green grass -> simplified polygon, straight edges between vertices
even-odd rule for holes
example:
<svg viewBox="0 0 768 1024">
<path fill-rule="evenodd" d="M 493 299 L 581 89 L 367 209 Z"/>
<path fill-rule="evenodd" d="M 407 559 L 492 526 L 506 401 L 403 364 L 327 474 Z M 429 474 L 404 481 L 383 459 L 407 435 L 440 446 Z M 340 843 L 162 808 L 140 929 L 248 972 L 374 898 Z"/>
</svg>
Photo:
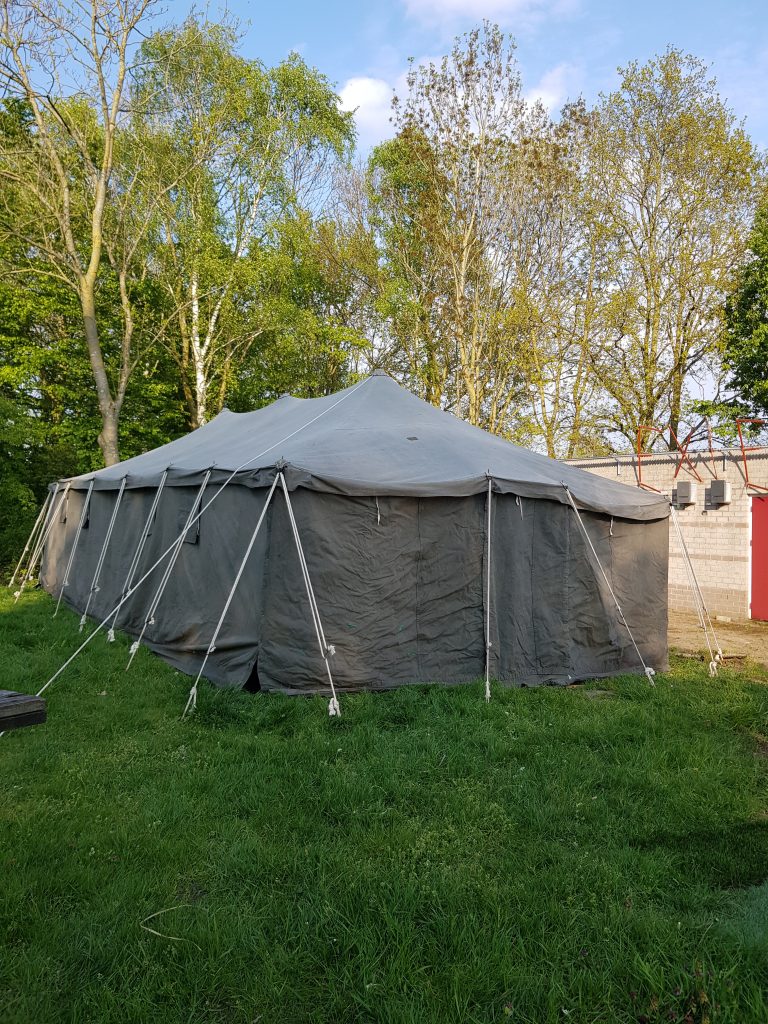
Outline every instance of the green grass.
<svg viewBox="0 0 768 1024">
<path fill-rule="evenodd" d="M 465 1024 L 499 1022 L 727 1022 L 768 1022 L 768 763 L 759 742 L 768 730 L 767 674 L 754 667 L 708 679 L 704 665 L 680 658 L 652 690 L 638 677 L 602 681 L 613 697 L 591 698 L 581 689 L 500 690 L 486 707 L 480 684 L 462 688 L 422 687 L 342 698 L 343 718 L 329 720 L 326 700 L 222 692 L 203 686 L 196 716 L 179 721 L 190 682 L 142 649 L 126 675 L 127 642 L 98 639 L 49 691 L 49 722 L 3 736 L 0 854 L 0 1021 L 12 1022 L 163 1022 Z M 77 644 L 77 619 L 66 611 L 51 622 L 52 602 L 32 592 L 14 608 L 6 592 L 0 599 L 1 687 L 34 693 Z"/>
</svg>

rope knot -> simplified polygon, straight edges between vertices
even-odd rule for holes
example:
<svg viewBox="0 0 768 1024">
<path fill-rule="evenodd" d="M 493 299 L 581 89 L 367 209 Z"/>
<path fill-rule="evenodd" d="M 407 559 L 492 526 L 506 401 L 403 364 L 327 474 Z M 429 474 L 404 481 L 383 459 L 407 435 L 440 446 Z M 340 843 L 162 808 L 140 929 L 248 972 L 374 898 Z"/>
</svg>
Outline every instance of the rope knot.
<svg viewBox="0 0 768 1024">
<path fill-rule="evenodd" d="M 137 652 L 139 648 L 139 644 L 138 639 L 131 644 L 129 651 L 130 656 L 133 657 Z"/>
<path fill-rule="evenodd" d="M 332 697 L 329 702 L 328 709 L 328 713 L 330 717 L 341 717 L 341 713 L 339 701 L 336 697 Z"/>
<path fill-rule="evenodd" d="M 329 644 L 326 648 L 326 656 L 335 656 L 336 652 L 335 646 L 333 644 Z"/>
<path fill-rule="evenodd" d="M 116 641 L 114 628 L 109 628 L 107 635 L 108 642 L 112 643 Z"/>
<path fill-rule="evenodd" d="M 196 710 L 197 696 L 197 679 L 189 692 L 187 703 L 182 714 L 182 721 L 190 711 Z"/>
<path fill-rule="evenodd" d="M 485 702 L 488 703 L 490 702 L 491 696 L 490 682 L 486 679 L 485 686 Z"/>
<path fill-rule="evenodd" d="M 87 615 L 83 614 L 80 620 L 79 625 L 79 632 L 82 632 L 87 620 L 86 621 L 86 616 Z"/>
<path fill-rule="evenodd" d="M 710 677 L 715 677 L 718 673 L 718 663 L 716 659 L 713 659 L 709 664 L 709 673 Z"/>
<path fill-rule="evenodd" d="M 645 674 L 647 678 L 650 686 L 655 686 L 654 678 L 656 674 L 654 669 L 648 665 L 645 669 Z"/>
</svg>

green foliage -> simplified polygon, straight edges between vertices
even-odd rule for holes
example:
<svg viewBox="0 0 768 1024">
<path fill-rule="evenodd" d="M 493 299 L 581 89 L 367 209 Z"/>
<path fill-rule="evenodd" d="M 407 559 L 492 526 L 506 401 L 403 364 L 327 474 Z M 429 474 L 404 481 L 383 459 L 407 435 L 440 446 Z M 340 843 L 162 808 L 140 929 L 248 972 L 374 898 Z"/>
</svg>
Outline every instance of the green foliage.
<svg viewBox="0 0 768 1024">
<path fill-rule="evenodd" d="M 137 78 L 133 99 L 140 112 L 134 128 L 142 150 L 149 154 L 153 170 L 144 173 L 143 201 L 158 209 L 153 271 L 164 299 L 163 344 L 178 367 L 191 426 L 199 426 L 225 404 L 251 392 L 253 357 L 262 365 L 273 336 L 288 333 L 308 310 L 292 305 L 293 274 L 283 291 L 274 291 L 282 270 L 284 236 L 296 237 L 296 223 L 311 236 L 313 225 L 308 210 L 319 199 L 331 166 L 347 157 L 354 137 L 351 116 L 339 110 L 337 99 L 326 78 L 294 54 L 272 69 L 238 55 L 236 29 L 190 18 L 182 26 L 155 34 L 143 45 L 143 71 Z M 314 362 L 323 362 L 328 345 L 333 343 L 333 324 L 305 329 L 305 348 L 316 342 L 313 359 L 301 358 L 295 368 L 311 389 Z M 267 395 L 272 390 L 269 379 L 258 384 Z M 178 185 L 169 187 L 182 170 Z"/>
<path fill-rule="evenodd" d="M 0 1017 L 9 1024 L 228 1021 L 471 1024 L 651 1023 L 761 1024 L 768 1016 L 764 913 L 768 831 L 764 813 L 768 763 L 759 753 L 768 707 L 765 671 L 756 666 L 708 678 L 705 663 L 680 659 L 652 690 L 636 676 L 600 681 L 603 699 L 589 699 L 590 687 L 495 690 L 487 706 L 480 687 L 419 687 L 342 697 L 343 718 L 328 719 L 325 699 L 218 691 L 205 685 L 194 717 L 179 720 L 190 682 L 143 649 L 126 677 L 127 642 L 99 639 L 50 689 L 48 724 L 11 733 L 0 740 L 8 784 L 2 790 Z M 80 641 L 76 617 L 63 610 L 53 623 L 48 595 L 31 593 L 17 606 L 0 597 L 0 630 L 6 687 L 34 691 Z"/>
<path fill-rule="evenodd" d="M 746 406 L 745 415 L 768 415 L 768 202 L 764 201 L 757 211 L 749 242 L 749 260 L 741 271 L 735 288 L 727 301 L 724 340 L 724 360 L 730 375 L 729 385 Z"/>
</svg>

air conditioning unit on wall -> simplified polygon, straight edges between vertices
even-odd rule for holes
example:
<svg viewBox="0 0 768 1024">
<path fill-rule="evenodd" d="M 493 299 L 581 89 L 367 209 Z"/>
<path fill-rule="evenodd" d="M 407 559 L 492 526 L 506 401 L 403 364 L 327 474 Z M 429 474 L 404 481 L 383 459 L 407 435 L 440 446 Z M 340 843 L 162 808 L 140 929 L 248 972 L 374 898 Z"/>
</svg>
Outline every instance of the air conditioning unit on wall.
<svg viewBox="0 0 768 1024">
<path fill-rule="evenodd" d="M 676 492 L 676 505 L 692 505 L 696 503 L 697 499 L 697 484 L 693 481 L 678 481 Z"/>
<path fill-rule="evenodd" d="M 717 505 L 722 505 L 731 503 L 731 482 L 721 479 L 717 479 L 711 481 L 710 492 L 711 503 Z"/>
</svg>

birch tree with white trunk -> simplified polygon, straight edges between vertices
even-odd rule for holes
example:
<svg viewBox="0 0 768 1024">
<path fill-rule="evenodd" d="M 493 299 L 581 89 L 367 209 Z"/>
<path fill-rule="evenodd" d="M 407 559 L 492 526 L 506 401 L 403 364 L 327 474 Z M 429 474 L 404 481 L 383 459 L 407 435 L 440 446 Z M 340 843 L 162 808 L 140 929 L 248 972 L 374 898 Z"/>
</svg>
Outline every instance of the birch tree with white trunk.
<svg viewBox="0 0 768 1024">
<path fill-rule="evenodd" d="M 294 54 L 272 70 L 237 53 L 238 34 L 234 27 L 189 19 L 181 27 L 155 34 L 141 47 L 146 69 L 137 79 L 137 107 L 148 111 L 141 128 L 149 150 L 154 150 L 153 173 L 145 183 L 147 201 L 184 165 L 190 167 L 178 188 L 164 190 L 152 269 L 162 288 L 168 311 L 162 339 L 178 365 L 191 425 L 198 428 L 222 408 L 233 372 L 271 324 L 269 304 L 261 301 L 265 288 L 265 260 L 283 218 L 302 204 L 320 203 L 329 165 L 345 156 L 353 139 L 351 116 L 340 111 L 335 94 L 326 79 Z"/>
</svg>

